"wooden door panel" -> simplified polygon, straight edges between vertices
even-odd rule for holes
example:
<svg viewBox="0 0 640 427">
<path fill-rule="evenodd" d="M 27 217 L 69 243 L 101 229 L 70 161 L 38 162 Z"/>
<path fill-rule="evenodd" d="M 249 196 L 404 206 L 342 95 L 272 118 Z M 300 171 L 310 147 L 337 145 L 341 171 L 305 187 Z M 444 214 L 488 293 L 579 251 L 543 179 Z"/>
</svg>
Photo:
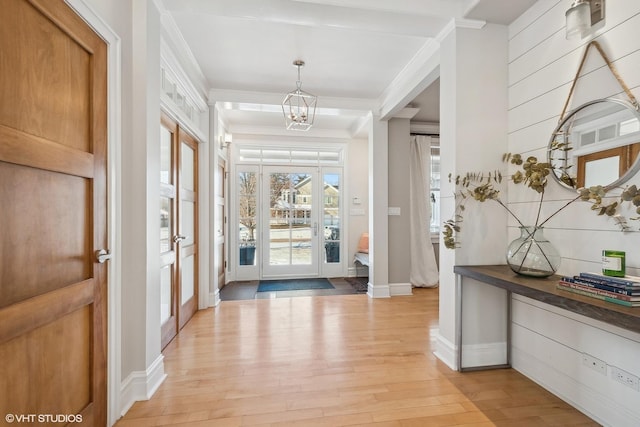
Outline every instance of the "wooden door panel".
<svg viewBox="0 0 640 427">
<path fill-rule="evenodd" d="M 49 413 L 54 414 L 80 414 L 91 402 L 91 379 L 90 346 L 92 310 L 90 306 L 85 306 L 54 321 L 0 345 L 0 360 L 6 360 L 12 356 L 21 355 L 12 366 L 0 365 L 0 376 L 7 381 L 1 381 L 0 393 L 3 397 L 0 401 L 0 412 L 15 414 Z M 36 393 L 37 399 L 32 399 L 33 388 L 27 385 L 35 381 L 44 393 Z"/>
<path fill-rule="evenodd" d="M 106 44 L 61 0 L 0 0 L 0 91 L 4 99 L 0 106 L 0 258 L 0 396 L 0 410 L 7 414 L 81 414 L 84 422 L 75 425 L 106 426 L 107 266 L 96 262 L 95 251 L 106 247 L 106 106 Z"/>
<path fill-rule="evenodd" d="M 14 102 L 0 102 L 0 115 L 3 124 L 21 131 L 85 151 L 90 149 L 90 117 L 91 55 L 85 43 L 71 37 L 59 26 L 44 18 L 38 7 L 23 1 L 2 0 L 3 14 L 8 13 L 13 18 L 4 20 L 0 30 L 0 50 L 3 54 L 3 61 L 12 67 L 21 78 L 17 80 L 0 79 L 0 93 Z M 55 15 L 61 15 L 65 12 L 55 9 L 46 11 Z M 73 64 L 73 67 L 59 67 L 55 64 Z M 76 21 L 80 18 L 68 17 L 64 16 L 67 20 Z M 78 23 L 68 22 L 75 27 Z"/>
<path fill-rule="evenodd" d="M 14 129 L 0 124 L 0 138 L 3 142 L 0 146 L 0 161 L 18 164 L 90 178 L 94 178 L 94 170 L 96 159 L 93 153 L 78 150 L 35 136 Z"/>
<path fill-rule="evenodd" d="M 90 181 L 84 178 L 0 162 L 0 200 L 13 201 L 0 208 L 3 219 L 0 223 L 0 302 L 0 308 L 92 277 L 92 260 L 87 248 L 92 247 L 91 219 L 87 216 L 90 209 Z"/>
</svg>

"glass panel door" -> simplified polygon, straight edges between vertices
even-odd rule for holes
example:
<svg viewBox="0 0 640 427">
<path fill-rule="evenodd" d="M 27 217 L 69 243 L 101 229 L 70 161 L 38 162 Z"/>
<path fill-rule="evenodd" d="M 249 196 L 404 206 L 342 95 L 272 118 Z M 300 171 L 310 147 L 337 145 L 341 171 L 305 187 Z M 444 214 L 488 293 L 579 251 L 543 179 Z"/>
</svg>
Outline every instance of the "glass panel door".
<svg viewBox="0 0 640 427">
<path fill-rule="evenodd" d="M 164 115 L 161 120 L 160 135 L 160 203 L 160 289 L 161 343 L 163 348 L 177 335 L 177 305 L 176 292 L 178 288 L 176 270 L 176 246 L 173 239 L 177 225 L 176 182 L 177 178 L 175 165 L 177 133 L 177 124 Z"/>
<path fill-rule="evenodd" d="M 161 341 L 163 349 L 177 334 L 182 327 L 192 316 L 198 306 L 197 243 L 197 141 L 182 131 L 178 125 L 163 113 L 161 121 L 160 134 L 160 198 L 159 202 L 160 214 L 160 299 Z"/>
<path fill-rule="evenodd" d="M 252 266 L 256 265 L 255 252 L 256 254 L 257 234 L 258 230 L 256 230 L 258 217 L 257 208 L 258 186 L 258 173 L 253 171 L 242 171 L 238 173 L 237 181 L 238 185 L 238 227 L 237 231 L 239 252 L 239 266 Z"/>
<path fill-rule="evenodd" d="M 318 276 L 318 263 L 319 221 L 315 206 L 317 202 L 317 170 L 310 168 L 284 167 L 264 167 L 263 172 L 263 198 L 264 232 L 266 237 L 263 242 L 263 277 L 310 276 Z"/>
<path fill-rule="evenodd" d="M 197 309 L 198 305 L 197 291 L 198 287 L 197 273 L 198 263 L 197 238 L 198 233 L 197 224 L 197 141 L 180 129 L 179 133 L 180 141 L 179 177 L 178 194 L 180 203 L 179 220 L 179 234 L 175 237 L 179 245 L 178 254 L 178 260 L 180 273 L 179 312 L 179 328 L 183 327 L 193 315 Z"/>
<path fill-rule="evenodd" d="M 225 239 L 227 234 L 226 229 L 226 198 L 227 190 L 226 163 L 223 159 L 219 159 L 215 175 L 214 202 L 215 207 L 214 218 L 214 244 L 216 247 L 217 256 L 214 269 L 217 273 L 218 281 L 218 288 L 220 289 L 225 286 L 226 280 L 226 248 Z"/>
<path fill-rule="evenodd" d="M 339 173 L 323 173 L 323 227 L 324 225 L 323 233 L 325 253 L 324 262 L 328 264 L 341 262 L 340 252 L 341 230 L 341 218 L 340 213 L 341 199 L 341 195 L 340 191 L 341 187 L 341 177 Z"/>
</svg>

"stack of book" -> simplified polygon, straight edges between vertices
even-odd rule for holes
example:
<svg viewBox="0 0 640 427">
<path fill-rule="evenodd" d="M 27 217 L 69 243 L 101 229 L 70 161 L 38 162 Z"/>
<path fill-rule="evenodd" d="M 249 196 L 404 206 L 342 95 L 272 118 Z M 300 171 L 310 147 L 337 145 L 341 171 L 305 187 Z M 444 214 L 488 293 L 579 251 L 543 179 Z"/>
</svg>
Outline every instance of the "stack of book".
<svg viewBox="0 0 640 427">
<path fill-rule="evenodd" d="M 579 275 L 571 277 L 567 276 L 562 277 L 557 286 L 559 289 L 595 298 L 629 307 L 640 307 L 640 277 L 627 276 L 623 277 L 613 277 L 595 273 L 580 273 Z"/>
</svg>

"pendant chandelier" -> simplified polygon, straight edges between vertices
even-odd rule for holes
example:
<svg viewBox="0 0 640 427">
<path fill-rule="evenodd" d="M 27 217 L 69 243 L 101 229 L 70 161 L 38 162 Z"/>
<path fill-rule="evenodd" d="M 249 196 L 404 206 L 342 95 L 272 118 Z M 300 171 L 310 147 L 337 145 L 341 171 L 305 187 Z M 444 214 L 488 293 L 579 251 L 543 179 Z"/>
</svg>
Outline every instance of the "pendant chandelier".
<svg viewBox="0 0 640 427">
<path fill-rule="evenodd" d="M 290 130 L 307 131 L 312 127 L 315 116 L 317 97 L 302 90 L 301 87 L 300 69 L 306 64 L 301 60 L 296 60 L 292 64 L 297 67 L 298 77 L 296 83 L 296 89 L 286 95 L 282 103 L 282 107 L 285 120 L 286 129 Z"/>
</svg>

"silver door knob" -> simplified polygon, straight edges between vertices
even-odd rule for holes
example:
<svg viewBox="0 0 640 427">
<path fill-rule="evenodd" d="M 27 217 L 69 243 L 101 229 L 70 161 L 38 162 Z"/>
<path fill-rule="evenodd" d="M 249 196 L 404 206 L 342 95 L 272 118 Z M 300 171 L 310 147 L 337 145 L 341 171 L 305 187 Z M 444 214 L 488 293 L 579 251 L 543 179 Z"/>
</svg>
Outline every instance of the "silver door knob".
<svg viewBox="0 0 640 427">
<path fill-rule="evenodd" d="M 176 235 L 173 238 L 174 243 L 178 243 L 182 241 L 182 240 L 186 240 L 188 237 L 189 236 L 179 235 L 180 234 Z"/>
<path fill-rule="evenodd" d="M 101 249 L 95 252 L 95 254 L 97 262 L 102 264 L 108 260 L 110 260 L 112 256 L 110 252 L 105 249 Z"/>
</svg>

